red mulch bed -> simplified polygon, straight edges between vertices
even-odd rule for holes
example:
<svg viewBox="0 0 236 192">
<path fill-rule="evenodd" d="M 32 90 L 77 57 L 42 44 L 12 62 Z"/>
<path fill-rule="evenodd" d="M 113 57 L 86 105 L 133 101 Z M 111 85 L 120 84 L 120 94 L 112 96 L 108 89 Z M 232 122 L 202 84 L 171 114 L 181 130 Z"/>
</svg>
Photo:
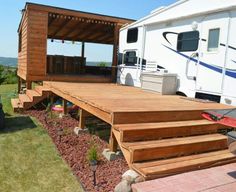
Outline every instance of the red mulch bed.
<svg viewBox="0 0 236 192">
<path fill-rule="evenodd" d="M 96 191 L 106 192 L 113 191 L 115 186 L 121 181 L 121 176 L 127 169 L 128 171 L 128 166 L 124 158 L 122 157 L 110 162 L 108 161 L 101 155 L 100 156 L 100 160 L 98 164 L 96 173 L 97 185 L 95 188 L 93 185 L 93 174 L 89 166 L 88 162 L 86 158 L 87 151 L 90 146 L 90 142 L 93 140 L 97 147 L 99 154 L 102 154 L 103 149 L 108 147 L 108 143 L 101 139 L 97 136 L 92 135 L 88 133 L 82 133 L 78 136 L 74 134 L 73 129 L 78 125 L 78 121 L 71 117 L 55 118 L 51 119 L 49 118 L 45 118 L 45 110 L 31 110 L 26 113 L 37 118 L 48 132 L 49 135 L 56 146 L 60 154 L 72 169 L 73 173 L 77 176 L 85 191 L 93 192 Z M 62 135 L 60 141 L 58 134 L 58 129 L 64 129 L 64 134 Z"/>
</svg>

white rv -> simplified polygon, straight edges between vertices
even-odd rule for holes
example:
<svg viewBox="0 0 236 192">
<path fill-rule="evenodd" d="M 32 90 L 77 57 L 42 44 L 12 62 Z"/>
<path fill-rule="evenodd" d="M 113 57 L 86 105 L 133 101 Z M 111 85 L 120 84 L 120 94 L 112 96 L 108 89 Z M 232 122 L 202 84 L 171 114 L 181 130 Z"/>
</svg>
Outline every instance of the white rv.
<svg viewBox="0 0 236 192">
<path fill-rule="evenodd" d="M 167 7 L 162 7 L 153 11 L 147 16 L 131 24 L 124 27 L 120 30 L 120 43 L 119 52 L 121 56 L 119 64 L 117 82 L 123 84 L 134 86 L 141 86 L 141 82 L 140 77 L 143 72 L 150 71 L 159 71 L 164 69 L 170 73 L 175 73 L 178 77 L 178 82 L 177 93 L 190 97 L 194 97 L 213 100 L 219 102 L 232 105 L 236 105 L 236 0 L 181 0 Z"/>
</svg>

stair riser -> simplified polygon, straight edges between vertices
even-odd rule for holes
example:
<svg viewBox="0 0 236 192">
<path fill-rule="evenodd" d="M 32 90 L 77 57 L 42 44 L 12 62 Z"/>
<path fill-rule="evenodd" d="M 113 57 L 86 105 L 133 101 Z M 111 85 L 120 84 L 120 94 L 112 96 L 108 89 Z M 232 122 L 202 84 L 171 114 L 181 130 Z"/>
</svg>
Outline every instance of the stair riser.
<svg viewBox="0 0 236 192">
<path fill-rule="evenodd" d="M 185 144 L 173 146 L 163 147 L 150 148 L 140 149 L 134 149 L 131 153 L 131 163 L 136 162 L 151 160 L 155 160 L 158 159 L 176 157 L 186 155 L 191 155 L 191 154 L 207 152 L 217 150 L 226 149 L 227 147 L 227 139 L 223 139 L 221 140 L 208 141 L 199 143 Z"/>
<path fill-rule="evenodd" d="M 234 157 L 230 157 L 232 158 L 227 158 L 223 160 L 217 160 L 205 163 L 201 163 L 194 165 L 189 166 L 181 167 L 171 170 L 165 171 L 161 171 L 156 175 L 147 175 L 145 176 L 145 180 L 151 180 L 156 179 L 173 175 L 183 173 L 189 171 L 193 171 L 201 169 L 205 169 L 207 168 L 219 166 L 227 164 L 236 162 L 236 158 Z"/>
<path fill-rule="evenodd" d="M 201 115 L 202 111 L 200 110 L 197 110 L 193 111 L 167 111 L 147 112 L 115 112 L 113 115 L 113 125 L 118 124 L 146 123 L 157 122 L 161 122 L 178 121 L 197 120 L 203 119 Z"/>
<path fill-rule="evenodd" d="M 189 126 L 181 127 L 161 128 L 154 129 L 132 130 L 126 130 L 122 131 L 121 136 L 122 142 L 142 141 L 147 140 L 154 140 L 158 139 L 171 138 L 189 136 L 199 135 L 212 133 L 216 133 L 220 126 L 216 124 L 210 124 L 208 125 Z"/>
</svg>

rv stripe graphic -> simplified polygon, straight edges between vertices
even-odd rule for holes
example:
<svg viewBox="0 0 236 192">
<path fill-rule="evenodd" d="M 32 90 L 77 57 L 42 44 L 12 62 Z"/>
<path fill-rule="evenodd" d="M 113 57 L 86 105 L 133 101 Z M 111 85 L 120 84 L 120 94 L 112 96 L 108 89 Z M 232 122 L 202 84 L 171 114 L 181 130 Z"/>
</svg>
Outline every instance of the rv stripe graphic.
<svg viewBox="0 0 236 192">
<path fill-rule="evenodd" d="M 215 66 L 210 64 L 204 63 L 206 62 L 199 61 L 199 64 L 207 68 L 219 73 L 222 73 L 223 71 L 222 67 Z M 231 78 L 236 78 L 236 73 L 235 71 L 230 69 L 226 69 L 225 75 L 226 74 L 228 76 L 233 77 Z M 163 46 L 172 51 L 188 59 L 189 59 L 189 56 L 186 55 L 171 48 L 163 44 L 162 44 Z M 196 59 L 192 58 L 190 58 L 191 61 L 198 62 Z"/>
</svg>

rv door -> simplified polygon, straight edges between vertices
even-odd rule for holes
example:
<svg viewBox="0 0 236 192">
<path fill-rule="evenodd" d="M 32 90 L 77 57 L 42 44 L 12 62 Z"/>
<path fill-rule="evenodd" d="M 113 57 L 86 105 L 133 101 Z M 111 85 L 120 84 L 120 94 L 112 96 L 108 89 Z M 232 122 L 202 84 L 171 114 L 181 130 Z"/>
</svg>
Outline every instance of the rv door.
<svg viewBox="0 0 236 192">
<path fill-rule="evenodd" d="M 201 43 L 199 59 L 199 63 L 197 73 L 196 84 L 196 88 L 198 92 L 205 92 L 211 94 L 220 94 L 222 91 L 222 86 L 224 70 L 223 69 L 225 65 L 225 57 L 227 41 L 229 14 L 227 13 L 220 13 L 218 14 L 212 15 L 205 17 L 202 22 L 202 26 L 200 38 Z"/>
</svg>

